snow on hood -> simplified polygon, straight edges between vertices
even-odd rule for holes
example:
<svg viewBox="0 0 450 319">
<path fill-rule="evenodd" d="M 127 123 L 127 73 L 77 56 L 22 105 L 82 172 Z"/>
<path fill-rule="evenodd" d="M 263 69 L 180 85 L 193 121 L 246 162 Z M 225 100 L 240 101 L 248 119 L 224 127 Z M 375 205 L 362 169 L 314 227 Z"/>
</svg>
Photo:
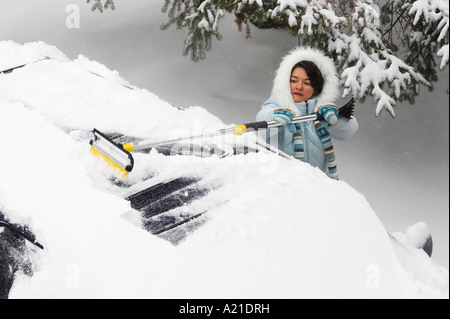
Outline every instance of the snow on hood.
<svg viewBox="0 0 450 319">
<path fill-rule="evenodd" d="M 197 107 L 190 108 L 183 112 L 149 92 L 131 87 L 127 82 L 120 78 L 117 72 L 108 70 L 103 66 L 84 57 L 80 57 L 73 61 L 63 62 L 55 60 L 47 60 L 31 64 L 15 71 L 3 79 L 0 91 L 0 97 L 11 102 L 19 101 L 42 114 L 55 124 L 61 127 L 65 127 L 88 130 L 95 128 L 108 132 L 115 132 L 144 137 L 167 138 L 167 134 L 175 129 L 190 129 L 196 123 L 200 126 L 206 126 L 223 125 L 218 119 L 210 114 L 204 109 Z"/>
<path fill-rule="evenodd" d="M 194 158 L 190 156 L 165 156 L 155 151 L 145 154 L 136 154 L 135 169 L 129 176 L 132 181 L 149 172 L 156 179 L 180 176 L 200 176 L 211 183 L 220 185 L 196 204 L 207 209 L 209 220 L 180 244 L 176 246 L 143 230 L 130 219 L 130 204 L 110 187 L 99 162 L 90 156 L 88 142 L 67 133 L 68 129 L 91 130 L 95 127 L 107 131 L 142 137 L 166 138 L 174 132 L 186 134 L 209 128 L 222 128 L 225 124 L 201 107 L 180 110 L 147 91 L 133 87 L 103 65 L 81 56 L 74 61 L 46 60 L 30 64 L 11 73 L 0 75 L 0 198 L 5 209 L 27 221 L 46 249 L 35 255 L 35 274 L 31 278 L 24 276 L 17 279 L 10 294 L 11 298 L 361 298 L 448 297 L 448 271 L 423 256 L 423 251 L 392 240 L 363 196 L 343 181 L 331 180 L 319 170 L 299 161 L 286 159 L 268 152 L 253 153 L 229 157 Z M 9 49 L 2 49 L 0 56 L 8 57 Z M 241 139 L 233 137 L 235 143 L 242 143 Z"/>
</svg>

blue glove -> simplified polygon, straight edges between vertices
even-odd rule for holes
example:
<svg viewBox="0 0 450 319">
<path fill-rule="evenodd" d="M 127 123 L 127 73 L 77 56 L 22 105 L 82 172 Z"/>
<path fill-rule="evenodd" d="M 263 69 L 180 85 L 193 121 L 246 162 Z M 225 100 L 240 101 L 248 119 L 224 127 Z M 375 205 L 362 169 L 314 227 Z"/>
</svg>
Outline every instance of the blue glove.
<svg viewBox="0 0 450 319">
<path fill-rule="evenodd" d="M 321 106 L 320 106 L 318 111 L 323 117 L 326 121 L 328 123 L 333 126 L 338 121 L 338 117 L 339 111 L 336 105 L 332 104 L 326 104 Z"/>
<path fill-rule="evenodd" d="M 289 125 L 294 117 L 294 113 L 288 109 L 275 109 L 273 113 L 273 120 L 285 126 Z"/>
</svg>

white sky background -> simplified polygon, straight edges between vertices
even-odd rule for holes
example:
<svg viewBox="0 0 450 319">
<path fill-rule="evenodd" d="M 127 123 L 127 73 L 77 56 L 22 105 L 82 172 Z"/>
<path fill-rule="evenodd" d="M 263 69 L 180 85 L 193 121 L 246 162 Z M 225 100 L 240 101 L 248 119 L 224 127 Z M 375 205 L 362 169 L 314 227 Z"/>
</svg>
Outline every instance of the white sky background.
<svg viewBox="0 0 450 319">
<path fill-rule="evenodd" d="M 133 85 L 148 90 L 174 105 L 185 107 L 197 105 L 202 106 L 228 124 L 239 124 L 253 121 L 263 102 L 269 97 L 275 71 L 283 56 L 297 44 L 297 39 L 280 30 L 259 30 L 252 26 L 252 38 L 245 41 L 245 33 L 239 33 L 231 15 L 227 16 L 218 28 L 224 38 L 221 42 L 214 41 L 212 51 L 207 53 L 207 60 L 197 63 L 192 62 L 189 57 L 182 57 L 181 52 L 186 30 L 177 30 L 173 25 L 168 31 L 160 31 L 160 25 L 166 21 L 166 15 L 161 13 L 162 0 L 115 0 L 116 11 L 92 12 L 85 0 L 0 0 L 0 40 L 12 40 L 19 43 L 42 41 L 57 47 L 72 60 L 81 54 L 119 72 L 122 77 Z M 405 102 L 396 106 L 397 118 L 393 119 L 385 110 L 378 118 L 374 116 L 375 106 L 369 98 L 365 104 L 357 103 L 356 114 L 360 127 L 356 135 L 349 141 L 335 143 L 339 170 L 341 178 L 366 197 L 388 232 L 402 231 L 419 221 L 424 221 L 430 226 L 434 239 L 434 259 L 441 265 L 449 267 L 449 98 L 445 91 L 448 86 L 448 66 L 440 75 L 440 80 L 432 94 L 422 87 L 423 93 L 412 107 Z M 80 10 L 80 28 L 67 28 L 66 21 L 71 12 L 65 12 L 69 5 L 76 5 Z"/>
</svg>

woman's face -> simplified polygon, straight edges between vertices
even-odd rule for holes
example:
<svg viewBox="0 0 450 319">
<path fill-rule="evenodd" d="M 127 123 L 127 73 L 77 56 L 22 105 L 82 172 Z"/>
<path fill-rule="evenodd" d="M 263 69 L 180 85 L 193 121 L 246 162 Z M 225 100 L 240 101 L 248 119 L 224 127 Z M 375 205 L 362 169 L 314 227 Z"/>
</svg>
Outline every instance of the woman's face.
<svg viewBox="0 0 450 319">
<path fill-rule="evenodd" d="M 309 100 L 314 94 L 314 89 L 304 68 L 298 67 L 293 70 L 291 75 L 290 82 L 291 92 L 293 99 L 295 103 L 305 102 Z"/>
</svg>

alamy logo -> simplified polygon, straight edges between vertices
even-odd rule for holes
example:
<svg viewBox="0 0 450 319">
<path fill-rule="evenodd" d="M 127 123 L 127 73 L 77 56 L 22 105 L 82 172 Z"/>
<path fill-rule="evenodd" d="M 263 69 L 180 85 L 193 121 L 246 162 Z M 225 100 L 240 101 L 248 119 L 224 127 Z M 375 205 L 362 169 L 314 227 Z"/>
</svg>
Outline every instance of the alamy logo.
<svg viewBox="0 0 450 319">
<path fill-rule="evenodd" d="M 80 9 L 78 5 L 74 4 L 70 4 L 66 6 L 66 10 L 65 10 L 68 15 L 66 18 L 65 23 L 66 27 L 70 29 L 76 29 L 80 28 Z"/>
<path fill-rule="evenodd" d="M 68 288 L 72 289 L 76 289 L 80 287 L 80 270 L 79 266 L 74 264 L 71 264 L 67 266 L 65 270 L 67 275 L 65 283 Z"/>
<path fill-rule="evenodd" d="M 380 269 L 379 265 L 371 264 L 366 267 L 366 271 L 367 275 L 365 283 L 366 283 L 366 287 L 370 289 L 376 289 L 380 288 Z"/>
</svg>

